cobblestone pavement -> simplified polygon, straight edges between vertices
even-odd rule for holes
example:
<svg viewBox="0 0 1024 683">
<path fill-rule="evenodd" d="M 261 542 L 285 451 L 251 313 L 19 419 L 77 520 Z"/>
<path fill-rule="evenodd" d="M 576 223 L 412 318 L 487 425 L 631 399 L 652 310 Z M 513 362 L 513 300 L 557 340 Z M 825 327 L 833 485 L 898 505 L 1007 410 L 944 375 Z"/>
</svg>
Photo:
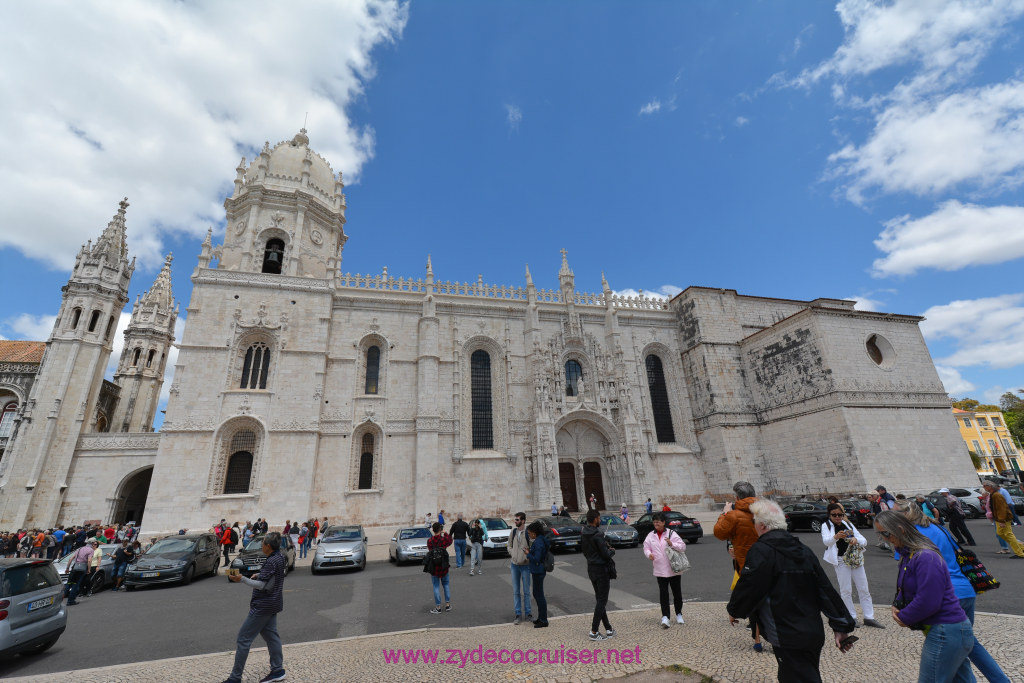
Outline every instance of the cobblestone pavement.
<svg viewBox="0 0 1024 683">
<path fill-rule="evenodd" d="M 687 603 L 684 609 L 685 625 L 659 628 L 660 610 L 654 609 L 619 611 L 609 615 L 617 636 L 607 641 L 593 642 L 588 639 L 590 615 L 573 615 L 551 619 L 549 629 L 535 629 L 529 624 L 458 628 L 458 610 L 445 615 L 454 627 L 399 632 L 284 646 L 285 667 L 290 681 L 540 681 L 549 682 L 588 681 L 625 676 L 677 664 L 709 676 L 721 683 L 747 683 L 775 681 L 776 663 L 767 648 L 761 655 L 753 651 L 748 632 L 740 626 L 729 626 L 722 603 Z M 922 634 L 897 627 L 888 616 L 888 608 L 879 604 L 877 610 L 888 629 L 857 629 L 860 640 L 850 654 L 843 655 L 827 644 L 822 656 L 822 674 L 825 681 L 876 682 L 880 670 L 887 681 L 915 681 Z M 220 653 L 76 671 L 72 679 L 77 683 L 166 683 L 224 680 L 230 670 L 234 653 Z M 487 664 L 465 663 L 385 663 L 384 650 L 440 650 L 439 661 L 449 656 L 445 649 L 510 651 L 549 650 L 557 656 L 563 649 L 600 650 L 599 663 Z M 1024 683 L 1024 617 L 989 614 L 976 615 L 976 634 L 1014 682 Z M 244 681 L 256 682 L 268 672 L 266 648 L 252 649 Z M 63 676 L 51 674 L 7 680 L 50 682 Z M 620 658 L 605 659 L 611 648 L 616 649 Z"/>
</svg>

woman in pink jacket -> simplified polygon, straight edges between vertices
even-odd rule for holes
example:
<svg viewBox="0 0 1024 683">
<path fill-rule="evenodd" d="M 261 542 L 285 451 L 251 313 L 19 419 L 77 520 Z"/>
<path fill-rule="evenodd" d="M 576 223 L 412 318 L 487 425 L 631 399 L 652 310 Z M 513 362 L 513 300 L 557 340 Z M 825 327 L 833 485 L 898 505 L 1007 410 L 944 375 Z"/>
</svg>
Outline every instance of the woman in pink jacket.
<svg viewBox="0 0 1024 683">
<path fill-rule="evenodd" d="M 677 624 L 684 624 L 682 613 L 681 576 L 672 570 L 666 550 L 668 544 L 680 552 L 685 551 L 686 545 L 679 535 L 666 527 L 665 515 L 661 512 L 656 512 L 652 517 L 654 529 L 646 538 L 643 545 L 644 554 L 653 562 L 653 573 L 658 582 L 662 615 L 661 624 L 662 628 L 669 629 L 669 587 L 673 595 Z"/>
</svg>

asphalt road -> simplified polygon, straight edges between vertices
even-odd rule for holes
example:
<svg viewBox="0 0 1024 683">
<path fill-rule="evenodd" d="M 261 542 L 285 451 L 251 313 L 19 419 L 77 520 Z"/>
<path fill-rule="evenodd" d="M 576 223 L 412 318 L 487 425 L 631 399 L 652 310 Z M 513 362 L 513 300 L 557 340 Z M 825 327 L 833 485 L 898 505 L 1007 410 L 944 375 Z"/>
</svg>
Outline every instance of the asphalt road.
<svg viewBox="0 0 1024 683">
<path fill-rule="evenodd" d="M 250 590 L 221 576 L 197 580 L 190 586 L 153 587 L 128 593 L 104 591 L 69 608 L 68 629 L 52 649 L 36 657 L 16 657 L 0 664 L 0 677 L 41 674 L 123 663 L 233 650 L 237 630 L 247 613 Z M 279 618 L 279 629 L 285 644 L 428 627 L 486 625 L 513 620 L 511 581 L 506 558 L 485 559 L 483 576 L 469 577 L 467 569 L 452 570 L 451 584 L 453 612 L 436 615 L 428 613 L 434 602 L 429 578 L 417 564 L 399 567 L 387 562 L 371 562 L 363 572 L 343 571 L 312 576 L 308 567 L 300 567 L 285 580 L 285 610 Z M 977 610 L 1024 615 L 1024 562 L 994 554 L 998 547 L 992 525 L 982 520 L 967 522 L 979 545 L 975 550 L 1004 587 L 978 597 Z M 732 567 L 723 543 L 708 537 L 686 549 L 693 568 L 683 576 L 682 584 L 685 601 L 728 601 Z M 593 612 L 593 595 L 581 553 L 557 554 L 556 570 L 545 580 L 550 616 Z M 612 583 L 609 609 L 628 609 L 657 603 L 658 590 L 648 561 L 638 549 L 619 549 L 616 558 L 620 578 Z M 873 601 L 878 606 L 889 604 L 895 591 L 896 565 L 890 556 L 871 546 L 865 560 Z M 823 550 L 818 533 L 797 531 L 796 535 L 820 557 Z M 876 542 L 873 530 L 863 530 L 870 544 Z M 896 629 L 886 612 L 876 615 Z M 827 574 L 834 579 L 833 567 L 824 564 Z M 1020 527 L 1014 527 L 1019 539 L 1024 536 Z"/>
</svg>

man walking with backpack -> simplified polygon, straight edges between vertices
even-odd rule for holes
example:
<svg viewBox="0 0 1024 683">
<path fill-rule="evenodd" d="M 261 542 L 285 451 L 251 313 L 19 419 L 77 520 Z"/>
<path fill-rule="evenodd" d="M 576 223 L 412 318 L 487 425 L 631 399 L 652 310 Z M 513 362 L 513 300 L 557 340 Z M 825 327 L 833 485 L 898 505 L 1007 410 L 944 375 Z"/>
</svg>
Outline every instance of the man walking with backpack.
<svg viewBox="0 0 1024 683">
<path fill-rule="evenodd" d="M 453 544 L 450 535 L 443 533 L 443 525 L 439 522 L 435 522 L 431 528 L 433 534 L 426 544 L 428 548 L 424 571 L 430 573 L 433 587 L 435 606 L 429 613 L 438 614 L 442 613 L 441 602 L 441 587 L 443 586 L 445 604 L 444 611 L 451 611 L 450 592 L 450 560 L 446 548 Z"/>
<path fill-rule="evenodd" d="M 531 576 L 527 555 L 530 545 L 525 523 L 526 517 L 525 512 L 517 512 L 514 518 L 514 525 L 507 542 L 507 546 L 510 556 L 510 569 L 513 585 L 514 607 L 515 615 L 513 625 L 521 624 L 525 606 L 525 616 L 528 621 L 532 621 L 531 597 Z"/>
</svg>

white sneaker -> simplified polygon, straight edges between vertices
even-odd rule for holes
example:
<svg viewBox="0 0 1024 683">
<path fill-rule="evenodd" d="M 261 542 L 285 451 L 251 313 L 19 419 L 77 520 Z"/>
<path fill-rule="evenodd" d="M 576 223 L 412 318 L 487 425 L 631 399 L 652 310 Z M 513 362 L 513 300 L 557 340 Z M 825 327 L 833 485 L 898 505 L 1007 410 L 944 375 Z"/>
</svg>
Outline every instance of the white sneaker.
<svg viewBox="0 0 1024 683">
<path fill-rule="evenodd" d="M 669 618 L 665 616 L 663 616 L 661 620 L 661 624 L 662 628 L 667 629 L 670 627 Z"/>
<path fill-rule="evenodd" d="M 471 569 L 469 572 L 469 576 L 474 576 L 474 570 Z"/>
<path fill-rule="evenodd" d="M 676 620 L 677 624 L 683 624 L 685 623 L 683 618 L 681 614 L 677 614 L 676 616 Z"/>
</svg>

